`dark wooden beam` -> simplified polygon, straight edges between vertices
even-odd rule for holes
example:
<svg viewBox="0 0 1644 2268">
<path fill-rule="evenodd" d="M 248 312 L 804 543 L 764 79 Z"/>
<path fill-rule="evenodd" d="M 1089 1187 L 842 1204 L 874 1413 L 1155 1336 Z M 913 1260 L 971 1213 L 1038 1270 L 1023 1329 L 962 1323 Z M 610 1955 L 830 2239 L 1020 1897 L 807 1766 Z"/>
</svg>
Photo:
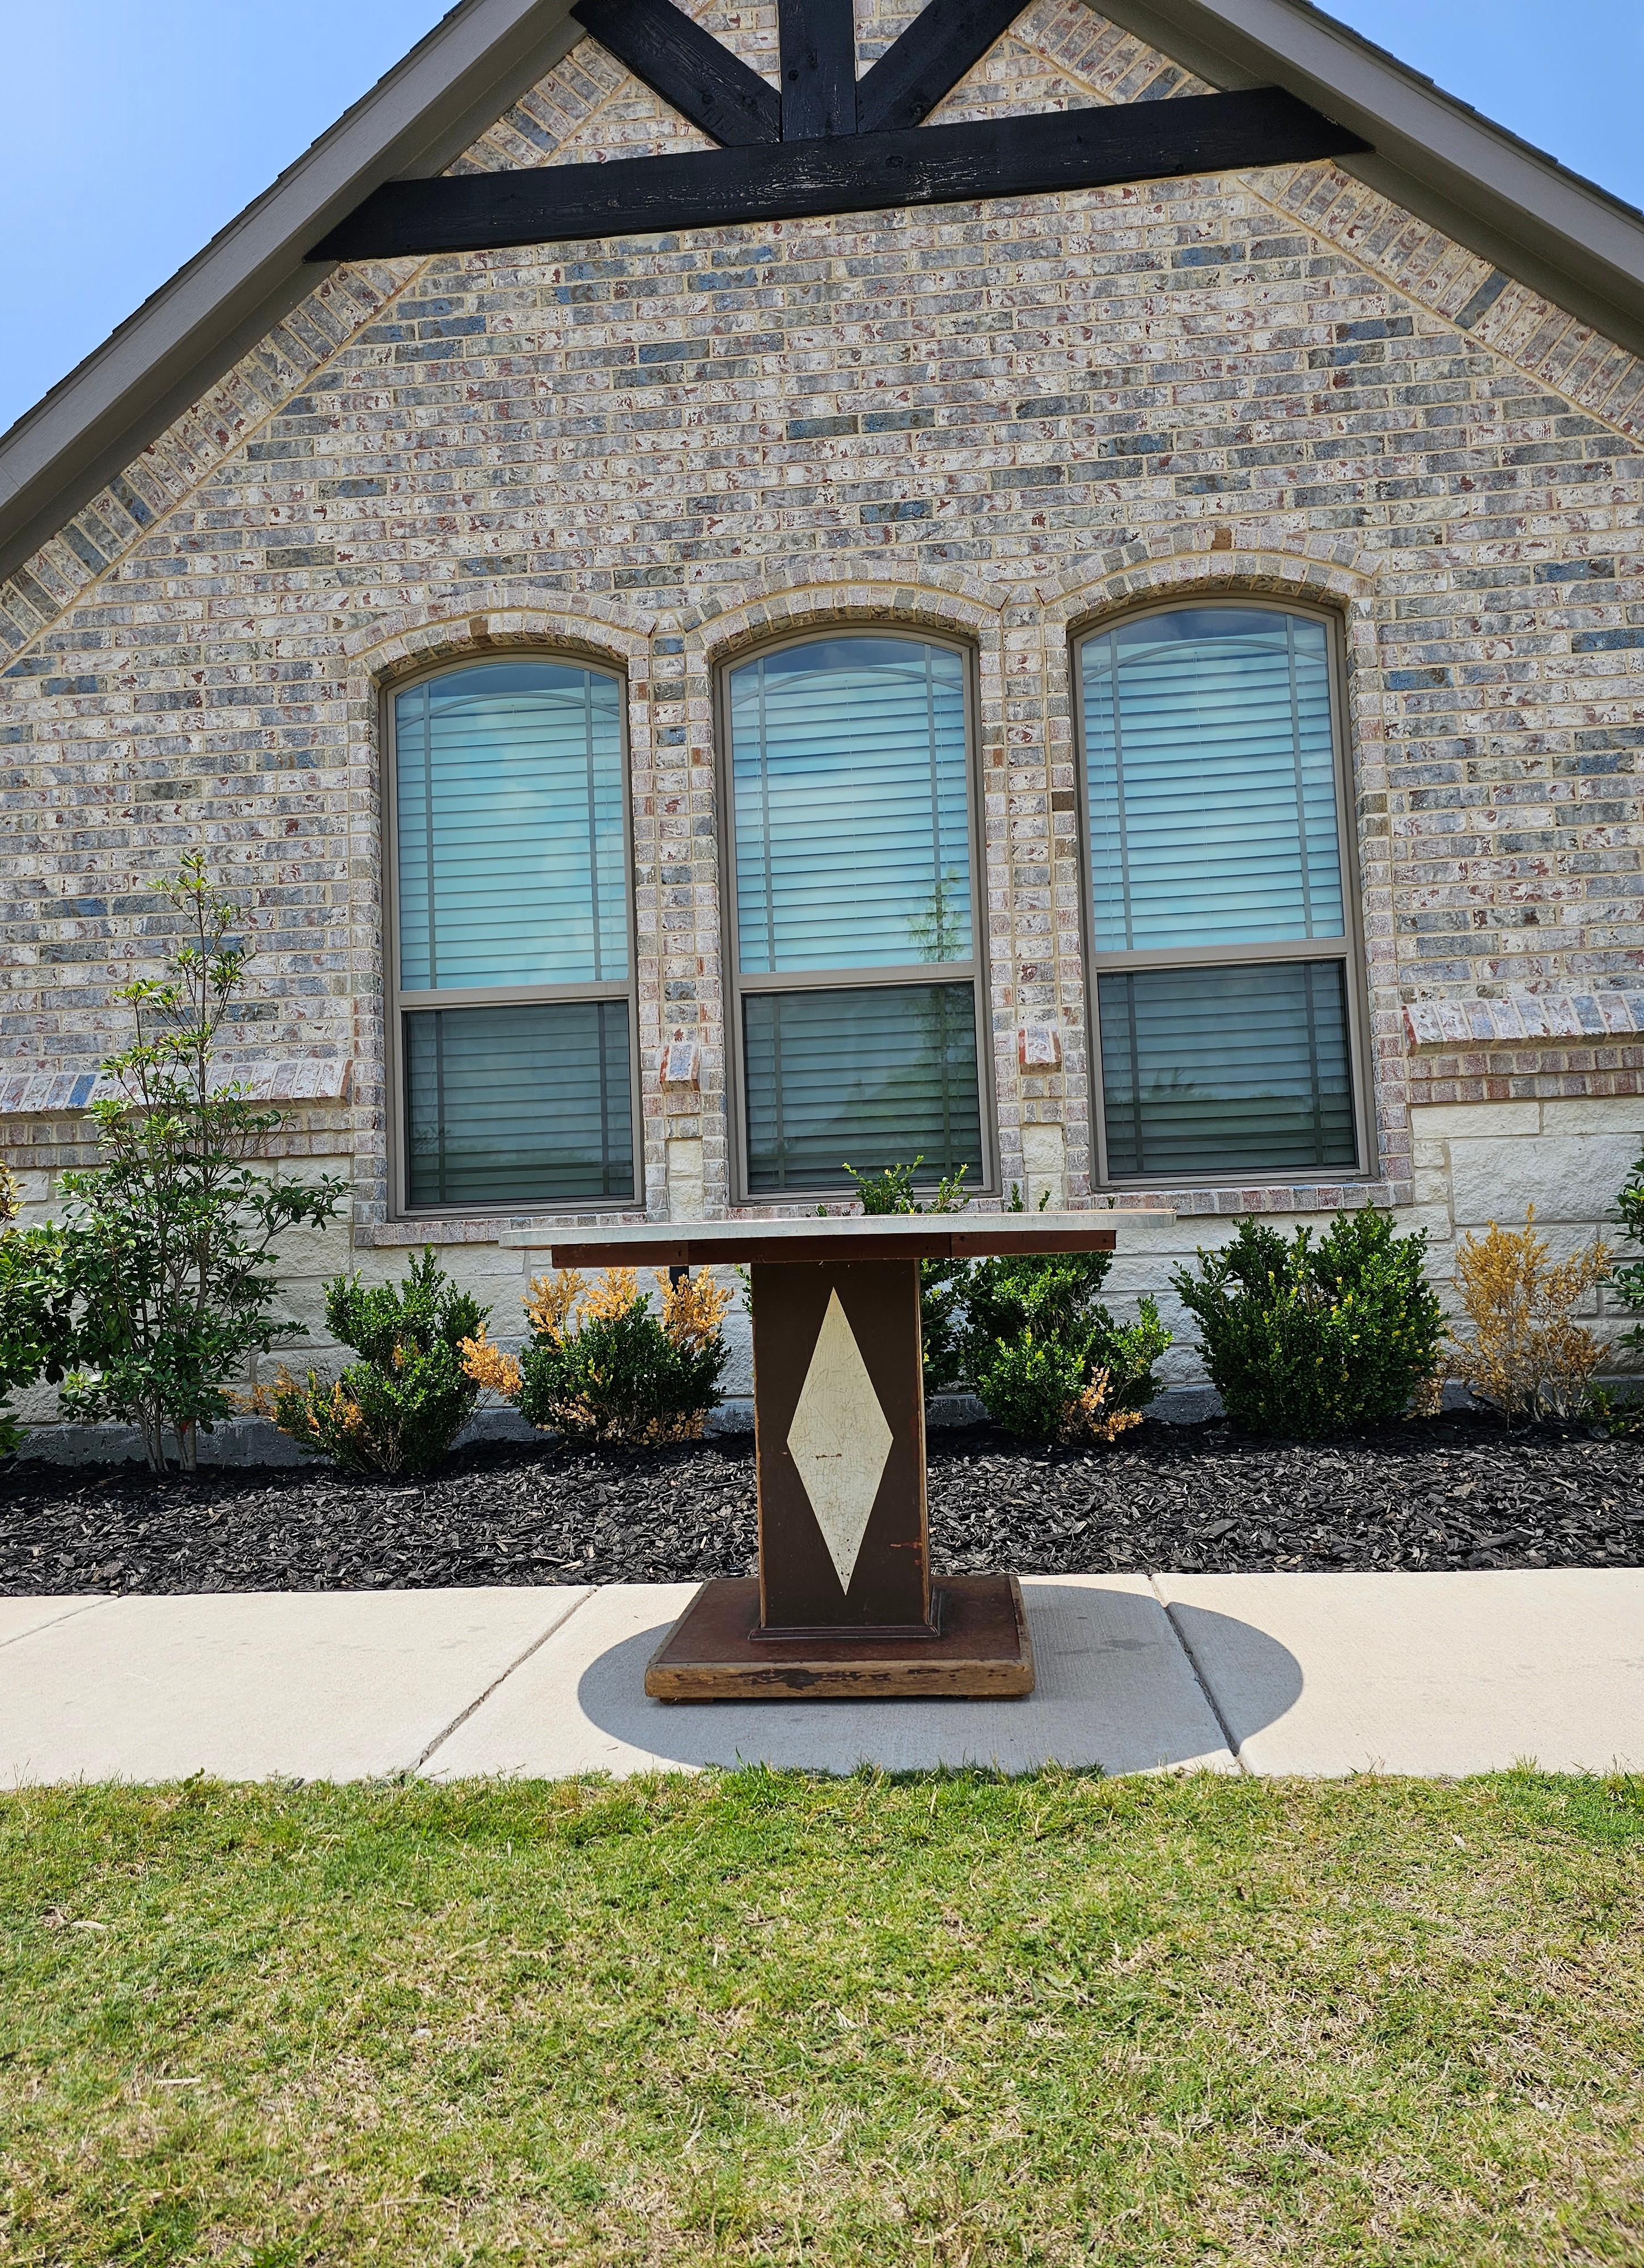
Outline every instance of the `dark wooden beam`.
<svg viewBox="0 0 1644 2268">
<path fill-rule="evenodd" d="M 782 137 L 782 103 L 778 92 L 669 0 L 576 0 L 570 14 L 628 70 L 686 119 L 722 146 L 774 142 Z"/>
<path fill-rule="evenodd" d="M 1364 151 L 1361 138 L 1281 90 L 1268 88 L 783 144 L 385 183 L 308 255 L 316 260 L 377 258 L 495 248 L 1016 195 L 1307 161 Z"/>
<path fill-rule="evenodd" d="M 1005 31 L 1021 11 L 1024 0 L 929 0 L 922 11 L 860 81 L 857 89 L 857 123 L 862 131 L 890 131 L 919 124 Z"/>
<path fill-rule="evenodd" d="M 854 10 L 853 0 L 777 0 L 784 142 L 854 134 L 857 126 Z"/>
</svg>

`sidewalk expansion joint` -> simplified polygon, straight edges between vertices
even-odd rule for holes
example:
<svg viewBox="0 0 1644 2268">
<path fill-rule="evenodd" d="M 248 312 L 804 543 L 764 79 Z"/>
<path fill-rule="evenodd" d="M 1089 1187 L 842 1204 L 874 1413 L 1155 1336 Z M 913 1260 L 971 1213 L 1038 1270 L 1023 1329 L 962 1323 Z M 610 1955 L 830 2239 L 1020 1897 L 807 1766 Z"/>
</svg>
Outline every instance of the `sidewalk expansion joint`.
<svg viewBox="0 0 1644 2268">
<path fill-rule="evenodd" d="M 435 1754 L 491 1697 L 553 1637 L 563 1629 L 575 1614 L 594 1595 L 597 1587 L 590 1586 L 521 1652 L 500 1674 L 432 1739 L 408 1768 L 412 1773 L 420 1772 Z"/>
<path fill-rule="evenodd" d="M 77 1617 L 94 1609 L 120 1603 L 120 1594 L 83 1600 L 67 1609 L 64 1613 L 16 1633 L 10 1638 L 0 1639 L 0 1650 L 60 1628 L 68 1621 Z"/>
<path fill-rule="evenodd" d="M 1251 1770 L 1188 1638 L 1175 1616 L 1174 1609 L 1160 1590 L 1155 1572 L 1149 1571 L 1148 1581 L 1164 1614 L 1169 1627 L 1183 1652 L 1198 1686 L 1220 1729 L 1229 1752 L 1240 1772 L 1251 1777 Z"/>
</svg>

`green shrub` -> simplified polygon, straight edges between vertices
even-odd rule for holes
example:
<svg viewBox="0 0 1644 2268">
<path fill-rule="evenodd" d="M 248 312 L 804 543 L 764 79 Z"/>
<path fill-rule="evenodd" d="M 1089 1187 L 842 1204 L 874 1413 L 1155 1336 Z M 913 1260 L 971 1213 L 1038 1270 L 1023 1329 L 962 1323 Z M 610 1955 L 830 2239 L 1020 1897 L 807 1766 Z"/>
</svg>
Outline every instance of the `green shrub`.
<svg viewBox="0 0 1644 2268">
<path fill-rule="evenodd" d="M 1117 1324 L 1098 1297 L 1112 1261 L 1106 1253 L 1012 1256 L 979 1261 L 969 1270 L 964 1351 L 968 1372 L 991 1418 L 1015 1437 L 1041 1440 L 1112 1438 L 1141 1420 L 1141 1412 L 1160 1389 L 1153 1367 L 1172 1342 L 1151 1299 L 1143 1298 L 1134 1323 Z M 1013 1191 L 1012 1211 L 1023 1210 L 1019 1193 Z"/>
<path fill-rule="evenodd" d="M 8 1405 L 11 1393 L 42 1378 L 55 1384 L 72 1356 L 73 1338 L 69 1303 L 61 1282 L 61 1241 L 53 1228 L 17 1229 L 13 1226 L 19 1201 L 18 1185 L 7 1169 L 0 1165 L 0 1456 L 11 1454 L 20 1443 L 21 1429 Z"/>
<path fill-rule="evenodd" d="M 247 1163 L 283 1120 L 214 1071 L 216 1039 L 243 987 L 249 953 L 235 938 L 240 913 L 208 879 L 202 855 L 187 855 L 177 875 L 155 886 L 183 924 L 184 942 L 170 955 L 166 978 L 137 980 L 115 995 L 133 1010 L 136 1042 L 102 1066 L 114 1090 L 92 1107 L 105 1164 L 61 1175 L 65 1204 L 57 1233 L 59 1285 L 74 1315 L 73 1367 L 63 1379 L 62 1407 L 68 1417 L 121 1418 L 139 1429 L 151 1470 L 166 1470 L 168 1428 L 185 1470 L 194 1467 L 198 1432 L 230 1413 L 235 1403 L 226 1383 L 247 1356 L 304 1329 L 275 1316 L 275 1246 L 290 1228 L 323 1224 L 335 1211 L 348 1185 L 337 1176 L 310 1183 L 260 1173 Z"/>
<path fill-rule="evenodd" d="M 1622 1241 L 1635 1248 L 1644 1247 L 1644 1157 L 1640 1157 L 1618 1195 L 1617 1203 L 1622 1223 Z M 1612 1270 L 1610 1284 L 1629 1312 L 1644 1314 L 1644 1261 L 1633 1261 Z M 1644 1353 L 1644 1324 L 1635 1324 L 1618 1338 L 1616 1345 L 1637 1353 Z M 1635 1418 L 1619 1430 L 1640 1430 Z M 1633 1402 L 1625 1399 L 1618 1407 L 1625 1411 L 1633 1409 Z M 1617 1407 L 1611 1395 L 1604 1396 L 1614 1413 Z"/>
<path fill-rule="evenodd" d="M 283 1369 L 275 1388 L 254 1397 L 255 1405 L 298 1445 L 350 1469 L 391 1475 L 419 1475 L 436 1469 L 473 1415 L 481 1388 L 465 1366 L 465 1346 L 481 1336 L 488 1311 L 450 1282 L 429 1248 L 412 1263 L 402 1283 L 365 1288 L 356 1276 L 335 1278 L 326 1288 L 326 1315 L 333 1336 L 361 1357 L 334 1381 L 323 1381 L 311 1369 L 300 1381 Z"/>
<path fill-rule="evenodd" d="M 517 1362 L 480 1336 L 466 1349 L 470 1377 L 515 1403 L 530 1424 L 558 1430 L 572 1441 L 638 1447 L 701 1438 L 708 1413 L 720 1402 L 720 1381 L 729 1354 L 720 1327 L 730 1298 L 708 1275 L 657 1271 L 662 1308 L 654 1313 L 632 1270 L 614 1268 L 585 1294 L 581 1274 L 565 1269 L 533 1282 L 525 1305 L 533 1336 Z"/>
<path fill-rule="evenodd" d="M 925 1259 L 920 1263 L 920 1304 L 925 1392 L 929 1395 L 952 1389 L 962 1375 L 964 1318 L 969 1272 L 968 1263 L 960 1259 Z M 965 1168 L 939 1182 L 932 1200 L 921 1204 L 914 1197 L 914 1178 L 923 1160 L 917 1156 L 911 1165 L 894 1164 L 876 1174 L 863 1174 L 847 1165 L 844 1170 L 853 1177 L 864 1215 L 942 1214 L 963 1210 L 969 1202 L 963 1190 Z"/>
<path fill-rule="evenodd" d="M 1636 1386 L 1630 1386 L 1618 1393 L 1611 1387 L 1596 1383 L 1587 1388 L 1586 1411 L 1611 1438 L 1635 1440 L 1644 1439 L 1644 1395 Z"/>
<path fill-rule="evenodd" d="M 1198 1274 L 1184 1268 L 1173 1278 L 1177 1292 L 1200 1327 L 1204 1362 L 1229 1419 L 1252 1433 L 1307 1439 L 1398 1418 L 1431 1395 L 1442 1369 L 1445 1329 L 1442 1313 L 1424 1273 L 1426 1232 L 1398 1237 L 1390 1215 L 1369 1209 L 1339 1214 L 1321 1241 L 1304 1226 L 1290 1240 L 1253 1219 L 1243 1219 L 1227 1247 L 1198 1253 Z"/>
</svg>

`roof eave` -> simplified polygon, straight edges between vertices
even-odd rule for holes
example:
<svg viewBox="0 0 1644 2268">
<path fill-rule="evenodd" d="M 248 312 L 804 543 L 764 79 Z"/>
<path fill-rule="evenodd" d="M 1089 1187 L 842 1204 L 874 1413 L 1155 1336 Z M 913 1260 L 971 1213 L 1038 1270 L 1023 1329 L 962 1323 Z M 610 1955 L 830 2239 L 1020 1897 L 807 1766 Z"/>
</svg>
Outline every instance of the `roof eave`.
<svg viewBox="0 0 1644 2268">
<path fill-rule="evenodd" d="M 0 438 L 0 576 L 27 557 L 308 292 L 327 271 L 304 261 L 308 248 L 383 180 L 441 172 L 582 36 L 565 0 L 466 0 L 194 258 Z"/>
<path fill-rule="evenodd" d="M 202 253 L 0 439 L 0 577 L 30 556 L 309 291 L 325 271 L 303 255 L 382 181 L 441 172 L 583 36 L 566 0 L 461 0 L 461 4 Z M 1220 88 L 1278 84 L 1372 143 L 1374 154 L 1336 162 L 1619 343 L 1644 355 L 1644 217 L 1567 171 L 1302 0 L 1101 0 L 1103 11 Z"/>
<path fill-rule="evenodd" d="M 1103 12 L 1219 86 L 1279 84 L 1372 144 L 1371 154 L 1337 159 L 1341 167 L 1633 351 L 1644 354 L 1644 217 L 1457 99 L 1305 0 L 1102 0 Z"/>
</svg>

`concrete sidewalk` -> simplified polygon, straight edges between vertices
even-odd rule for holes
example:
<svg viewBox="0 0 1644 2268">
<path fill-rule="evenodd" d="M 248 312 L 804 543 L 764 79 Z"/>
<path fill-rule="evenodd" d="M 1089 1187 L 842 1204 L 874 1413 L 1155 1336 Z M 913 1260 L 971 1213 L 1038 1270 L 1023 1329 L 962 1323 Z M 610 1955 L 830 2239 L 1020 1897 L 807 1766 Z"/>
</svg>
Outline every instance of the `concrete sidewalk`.
<svg viewBox="0 0 1644 2268">
<path fill-rule="evenodd" d="M 1024 1578 L 1040 1682 L 1026 1701 L 661 1705 L 642 1695 L 642 1667 L 693 1585 L 0 1600 L 0 1786 L 103 1778 L 158 1782 L 201 1771 L 231 1778 L 612 1772 L 758 1763 L 846 1771 L 865 1763 L 896 1770 L 972 1764 L 1022 1771 L 1052 1761 L 1119 1772 L 1179 1767 L 1332 1777 L 1359 1771 L 1459 1775 L 1529 1761 L 1556 1770 L 1644 1769 L 1644 1570 L 1534 1572 Z"/>
</svg>

